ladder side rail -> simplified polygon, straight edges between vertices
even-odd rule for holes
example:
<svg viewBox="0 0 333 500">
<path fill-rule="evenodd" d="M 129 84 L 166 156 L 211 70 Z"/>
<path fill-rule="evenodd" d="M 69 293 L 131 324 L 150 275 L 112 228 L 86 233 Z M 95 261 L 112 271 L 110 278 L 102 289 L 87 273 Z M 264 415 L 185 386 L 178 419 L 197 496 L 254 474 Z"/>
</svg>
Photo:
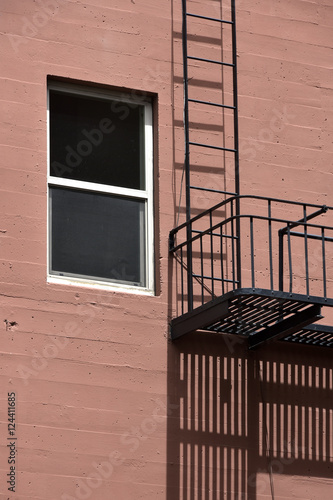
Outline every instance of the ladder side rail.
<svg viewBox="0 0 333 500">
<path fill-rule="evenodd" d="M 191 226 L 191 214 L 190 173 L 190 161 L 189 126 L 188 92 L 188 71 L 187 36 L 187 9 L 186 0 L 182 0 L 182 34 L 183 56 L 183 69 L 184 91 L 184 123 L 185 145 L 185 156 L 184 160 L 186 192 L 186 209 L 187 235 L 188 244 L 187 249 L 187 281 L 188 303 L 188 309 L 190 312 L 193 308 L 193 273 L 192 250 L 192 246 L 191 239 L 192 235 Z"/>
<path fill-rule="evenodd" d="M 234 117 L 234 147 L 235 151 L 234 158 L 235 180 L 235 191 L 239 196 L 240 192 L 239 159 L 239 143 L 238 120 L 238 92 L 237 69 L 237 56 L 236 33 L 236 11 L 235 0 L 231 0 L 232 38 L 232 42 L 233 84 L 233 95 Z M 241 233 L 240 235 L 241 230 L 240 219 L 236 219 L 236 232 L 238 236 L 237 245 L 237 280 L 241 288 Z M 240 203 L 238 198 L 236 201 L 236 214 L 240 216 Z"/>
</svg>

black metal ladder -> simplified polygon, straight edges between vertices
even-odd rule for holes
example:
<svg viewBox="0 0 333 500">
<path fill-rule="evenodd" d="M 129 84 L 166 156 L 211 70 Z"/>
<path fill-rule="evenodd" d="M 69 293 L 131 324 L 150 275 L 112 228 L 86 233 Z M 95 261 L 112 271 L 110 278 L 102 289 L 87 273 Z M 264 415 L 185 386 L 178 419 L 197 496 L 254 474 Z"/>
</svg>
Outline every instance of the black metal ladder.
<svg viewBox="0 0 333 500">
<path fill-rule="evenodd" d="M 185 148 L 186 198 L 186 221 L 190 220 L 191 216 L 191 190 L 201 190 L 209 192 L 221 193 L 221 195 L 239 195 L 239 159 L 238 136 L 238 109 L 237 86 L 237 68 L 236 35 L 235 0 L 231 0 L 231 19 L 228 20 L 191 13 L 187 11 L 188 0 L 182 0 L 182 6 L 183 26 L 182 30 L 183 42 L 183 67 L 184 89 L 184 114 Z M 227 151 L 234 154 L 235 185 L 234 192 L 229 192 L 192 185 L 191 180 L 190 149 L 193 147 L 206 148 L 221 151 Z M 199 105 L 213 107 L 222 111 L 228 109 L 233 111 L 233 125 L 234 147 L 230 148 L 192 141 L 190 138 L 190 126 L 189 122 L 190 108 L 193 105 Z M 189 61 L 195 61 L 208 65 L 218 65 L 228 68 L 232 71 L 233 88 L 233 105 L 226 104 L 191 98 L 189 95 Z M 188 53 L 188 18 L 199 19 L 205 21 L 208 25 L 212 23 L 219 23 L 221 26 L 226 25 L 231 25 L 232 62 L 204 58 Z"/>
<path fill-rule="evenodd" d="M 183 23 L 182 30 L 183 60 L 184 100 L 184 122 L 185 144 L 185 156 L 184 160 L 186 192 L 186 221 L 189 222 L 191 218 L 191 190 L 199 190 L 221 194 L 221 199 L 227 195 L 231 196 L 239 194 L 239 157 L 238 134 L 238 109 L 237 76 L 236 28 L 235 0 L 230 0 L 231 14 L 230 20 L 191 13 L 187 11 L 188 0 L 182 0 L 182 19 Z M 191 184 L 191 175 L 190 152 L 192 147 L 228 152 L 234 154 L 234 192 L 214 189 L 199 186 Z M 195 99 L 189 96 L 189 61 L 194 61 L 208 65 L 219 65 L 232 71 L 233 93 L 233 105 L 231 105 L 199 99 Z M 226 109 L 233 111 L 233 148 L 228 148 L 224 146 L 222 141 L 220 146 L 204 143 L 199 143 L 190 139 L 190 107 L 194 105 L 213 107 L 222 111 Z M 188 54 L 188 18 L 203 20 L 208 25 L 212 23 L 219 23 L 222 27 L 228 24 L 231 28 L 232 62 L 228 62 L 221 60 L 217 60 L 199 57 L 192 53 Z M 193 289 L 192 248 L 190 243 L 187 248 L 187 264 L 188 284 L 187 288 L 189 308 L 191 309 L 193 304 Z M 187 238 L 190 242 L 192 235 L 192 229 L 190 224 L 187 230 Z M 238 260 L 237 273 L 240 280 L 240 265 Z M 238 256 L 240 253 L 240 248 L 238 248 Z"/>
</svg>

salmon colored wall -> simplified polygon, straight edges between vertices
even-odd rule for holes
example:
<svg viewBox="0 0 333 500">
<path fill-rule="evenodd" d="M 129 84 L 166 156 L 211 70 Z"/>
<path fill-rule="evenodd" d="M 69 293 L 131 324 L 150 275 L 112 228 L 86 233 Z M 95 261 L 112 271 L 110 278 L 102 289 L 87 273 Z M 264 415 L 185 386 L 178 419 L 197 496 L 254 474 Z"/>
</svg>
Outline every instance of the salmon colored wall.
<svg viewBox="0 0 333 500">
<path fill-rule="evenodd" d="M 176 310 L 174 266 L 168 256 L 168 232 L 179 221 L 184 221 L 184 197 L 179 201 L 184 150 L 182 124 L 181 0 L 19 0 L 2 0 L 0 7 L 0 159 L 0 305 L 1 315 L 0 358 L 0 498 L 41 500 L 106 499 L 185 500 L 192 498 L 261 500 L 272 498 L 272 480 L 276 500 L 291 498 L 315 500 L 329 498 L 333 483 L 332 401 L 333 375 L 328 353 L 319 349 L 280 345 L 273 352 L 270 345 L 249 356 L 243 344 L 230 345 L 224 339 L 193 335 L 171 345 L 168 341 L 168 322 Z M 156 297 L 47 283 L 46 215 L 47 137 L 46 104 L 48 75 L 154 95 L 155 117 Z M 333 98 L 330 59 L 333 8 L 327 1 L 237 0 L 241 185 L 241 193 L 261 194 L 332 205 L 332 124 Z M 212 156 L 197 158 L 197 164 L 210 164 L 195 174 L 200 181 L 229 186 L 233 183 L 232 160 Z M 16 394 L 16 446 L 15 493 L 8 491 L 8 392 Z M 203 49 L 218 52 L 219 34 L 202 32 L 198 27 Z M 266 375 L 281 365 L 281 373 L 293 366 L 299 382 Z M 188 1 L 196 9 L 221 9 L 219 0 Z M 266 457 L 262 442 L 266 427 L 274 439 L 272 457 Z M 204 91 L 216 95 L 221 75 L 204 73 L 201 78 L 214 83 Z M 264 426 L 263 403 L 281 411 Z M 200 195 L 193 199 L 194 213 L 204 207 L 207 200 Z M 210 124 L 216 117 L 197 115 L 192 120 Z M 205 132 L 218 139 L 221 122 Z M 227 118 L 223 124 L 228 140 L 232 138 Z M 230 99 L 230 82 L 225 78 L 225 96 Z M 297 455 L 293 455 L 292 432 L 296 437 Z M 184 407 L 191 421 L 190 429 L 185 423 Z M 225 411 L 214 411 L 223 400 Z M 225 54 L 231 51 L 226 38 L 224 45 Z M 239 413 L 239 425 L 232 425 Z"/>
</svg>

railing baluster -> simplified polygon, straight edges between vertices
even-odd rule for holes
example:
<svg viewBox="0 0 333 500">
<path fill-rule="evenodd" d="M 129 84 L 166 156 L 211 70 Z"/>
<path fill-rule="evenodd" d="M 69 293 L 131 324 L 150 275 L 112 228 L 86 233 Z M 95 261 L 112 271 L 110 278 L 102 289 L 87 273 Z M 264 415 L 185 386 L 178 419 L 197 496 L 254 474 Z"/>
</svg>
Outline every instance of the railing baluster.
<svg viewBox="0 0 333 500">
<path fill-rule="evenodd" d="M 192 240 L 191 242 L 192 234 L 192 226 L 190 223 L 187 228 L 187 242 L 188 240 L 187 249 L 187 278 L 188 306 L 188 310 L 191 311 L 193 310 L 193 261 Z"/>
<path fill-rule="evenodd" d="M 232 271 L 232 275 L 233 289 L 234 291 L 236 287 L 235 270 L 235 243 L 234 238 L 235 240 L 234 229 L 234 218 L 233 220 L 234 214 L 233 203 L 231 203 L 231 222 L 230 220 L 231 228 L 231 233 L 232 239 L 231 237 L 232 249 L 232 257 L 231 261 Z"/>
<path fill-rule="evenodd" d="M 283 291 L 284 285 L 284 275 L 283 277 L 284 269 L 284 254 L 283 256 L 284 248 L 284 243 L 283 241 L 284 233 L 281 229 L 278 231 L 279 241 L 279 255 L 278 253 L 279 259 L 279 291 Z"/>
<path fill-rule="evenodd" d="M 290 294 L 292 292 L 293 284 L 292 282 L 293 278 L 292 263 L 291 244 L 290 226 L 288 223 L 287 231 L 288 251 L 289 272 L 289 290 Z"/>
<path fill-rule="evenodd" d="M 204 278 L 203 259 L 203 248 L 202 235 L 200 235 L 200 252 L 201 270 L 201 292 L 202 304 L 204 304 Z"/>
<path fill-rule="evenodd" d="M 250 234 L 251 254 L 251 276 L 252 288 L 255 288 L 255 279 L 254 260 L 254 243 L 253 224 L 253 218 L 251 215 L 250 220 Z"/>
<path fill-rule="evenodd" d="M 181 246 L 180 250 L 181 258 L 181 296 L 181 304 L 182 314 L 184 314 L 184 278 L 183 259 L 183 249 Z"/>
<path fill-rule="evenodd" d="M 270 277 L 270 285 L 272 291 L 274 289 L 273 272 L 273 264 L 272 243 L 272 238 L 271 209 L 271 200 L 268 200 L 268 224 L 269 244 L 269 257 Z"/>
<path fill-rule="evenodd" d="M 307 222 L 306 224 L 307 218 L 306 209 L 306 205 L 303 206 L 304 222 L 305 220 L 304 227 L 304 232 L 305 258 L 305 262 L 306 282 L 306 293 L 309 297 L 309 277 L 308 258 L 308 247 L 307 228 Z"/>
<path fill-rule="evenodd" d="M 214 265 L 213 258 L 214 260 L 213 249 L 213 231 L 211 228 L 210 235 L 210 244 L 211 264 L 211 286 L 212 300 L 214 297 Z M 212 221 L 212 211 L 210 211 L 209 218 L 210 224 L 210 228 L 214 227 L 213 226 Z"/>
<path fill-rule="evenodd" d="M 326 272 L 326 263 L 325 244 L 325 235 L 324 228 L 321 229 L 322 243 L 322 256 L 323 276 L 323 290 L 324 298 L 327 298 L 327 291 Z"/>
<path fill-rule="evenodd" d="M 223 255 L 223 238 L 222 223 L 220 226 L 220 251 L 221 269 L 222 290 L 222 294 L 223 296 L 225 292 L 224 281 L 224 274 Z"/>
</svg>

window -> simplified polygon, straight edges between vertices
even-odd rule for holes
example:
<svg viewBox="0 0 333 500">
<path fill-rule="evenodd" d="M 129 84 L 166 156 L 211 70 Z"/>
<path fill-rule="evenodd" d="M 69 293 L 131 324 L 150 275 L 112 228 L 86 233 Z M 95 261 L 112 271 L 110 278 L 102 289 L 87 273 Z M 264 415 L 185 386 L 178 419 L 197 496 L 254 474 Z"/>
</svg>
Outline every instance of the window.
<svg viewBox="0 0 333 500">
<path fill-rule="evenodd" d="M 48 182 L 49 214 L 48 230 L 49 234 L 48 267 L 50 280 L 115 285 L 127 289 L 132 289 L 152 292 L 154 264 L 153 258 L 152 139 L 152 104 L 142 97 L 135 97 L 57 84 L 51 84 L 48 90 L 49 163 Z"/>
</svg>

